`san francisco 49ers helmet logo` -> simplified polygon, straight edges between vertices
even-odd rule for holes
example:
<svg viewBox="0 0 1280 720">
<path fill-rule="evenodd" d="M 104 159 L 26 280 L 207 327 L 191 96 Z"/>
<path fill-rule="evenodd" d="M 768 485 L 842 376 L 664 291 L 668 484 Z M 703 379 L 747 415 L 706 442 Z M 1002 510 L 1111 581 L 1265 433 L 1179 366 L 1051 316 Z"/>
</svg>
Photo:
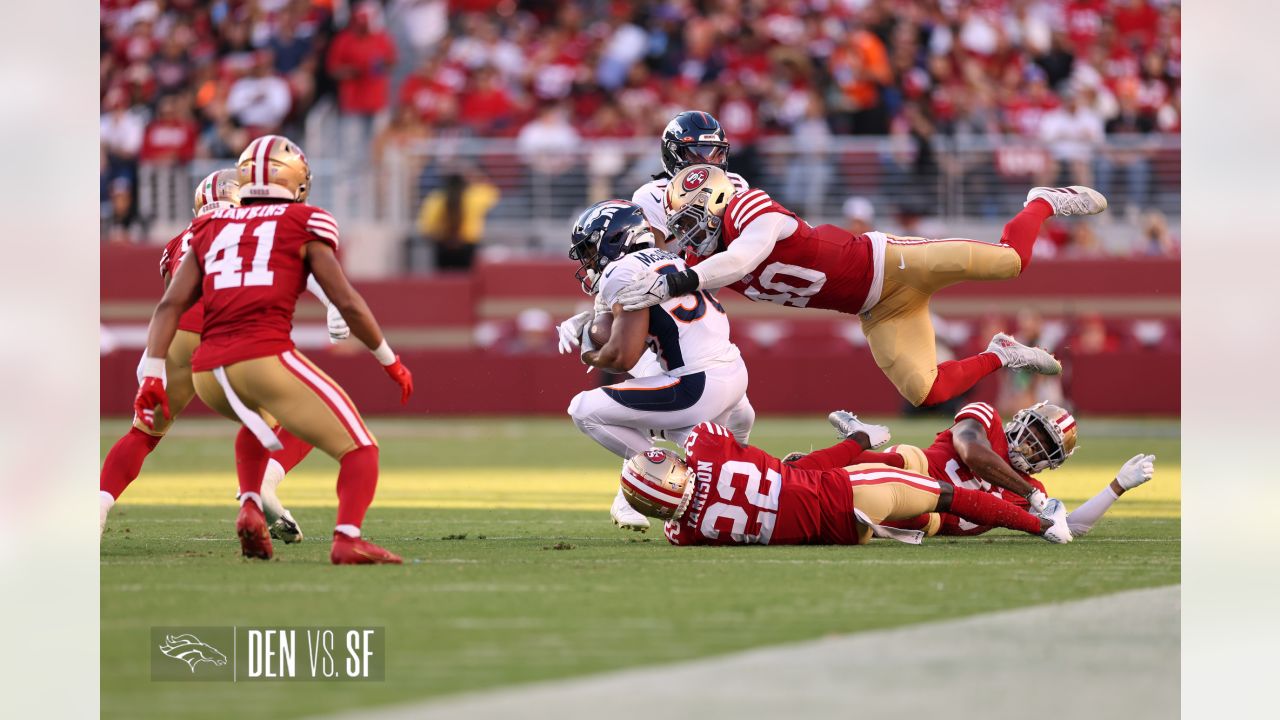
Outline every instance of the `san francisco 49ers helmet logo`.
<svg viewBox="0 0 1280 720">
<path fill-rule="evenodd" d="M 696 189 L 706 182 L 709 176 L 708 170 L 704 168 L 699 168 L 688 173 L 684 178 L 682 182 L 682 189 L 687 192 Z"/>
<path fill-rule="evenodd" d="M 662 463 L 667 458 L 664 450 L 657 448 L 651 448 L 644 453 L 648 460 L 656 464 Z"/>
</svg>

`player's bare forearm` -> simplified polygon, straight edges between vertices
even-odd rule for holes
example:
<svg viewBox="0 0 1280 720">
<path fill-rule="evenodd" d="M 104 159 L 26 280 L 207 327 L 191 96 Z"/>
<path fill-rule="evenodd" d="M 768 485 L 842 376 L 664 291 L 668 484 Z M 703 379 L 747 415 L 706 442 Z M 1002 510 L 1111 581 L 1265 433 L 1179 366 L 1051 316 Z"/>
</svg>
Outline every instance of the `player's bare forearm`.
<svg viewBox="0 0 1280 720">
<path fill-rule="evenodd" d="M 1003 458 L 992 449 L 985 435 L 973 420 L 962 420 L 953 431 L 953 442 L 962 462 L 976 475 L 994 485 L 1011 491 L 1025 497 L 1036 489 L 1027 482 L 1009 465 L 1007 460 Z"/>
<path fill-rule="evenodd" d="M 157 358 L 165 357 L 176 333 L 181 315 L 199 299 L 201 292 L 201 273 L 197 263 L 188 256 L 181 264 L 172 278 L 166 278 L 166 289 L 152 316 L 149 326 L 146 353 L 148 357 Z"/>
<path fill-rule="evenodd" d="M 347 323 L 353 335 L 371 350 L 378 348 L 384 340 L 384 336 L 372 312 L 363 298 L 346 277 L 332 248 L 320 242 L 313 242 L 306 245 L 306 259 L 313 276 L 333 306 L 337 308 Z"/>
<path fill-rule="evenodd" d="M 609 339 L 600 349 L 583 353 L 582 361 L 586 364 L 611 372 L 625 373 L 635 366 L 644 352 L 648 329 L 649 314 L 647 310 L 623 312 L 621 304 L 615 304 L 612 311 L 614 318 Z"/>
</svg>

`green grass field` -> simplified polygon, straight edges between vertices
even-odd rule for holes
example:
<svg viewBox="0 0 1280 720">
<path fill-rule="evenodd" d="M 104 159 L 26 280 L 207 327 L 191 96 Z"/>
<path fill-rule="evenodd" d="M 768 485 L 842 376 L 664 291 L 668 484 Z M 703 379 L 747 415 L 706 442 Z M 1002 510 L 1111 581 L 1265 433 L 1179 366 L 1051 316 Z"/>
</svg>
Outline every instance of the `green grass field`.
<svg viewBox="0 0 1280 720">
<path fill-rule="evenodd" d="M 278 545 L 271 562 L 242 560 L 234 534 L 233 424 L 219 420 L 182 421 L 149 460 L 142 475 L 113 510 L 101 548 L 101 672 L 103 717 L 294 717 L 720 653 L 760 646 L 1180 582 L 1180 460 L 1177 421 L 1083 421 L 1081 448 L 1065 468 L 1043 476 L 1051 492 L 1073 507 L 1103 487 L 1123 461 L 1142 450 L 1158 455 L 1156 479 L 1124 497 L 1088 537 L 1065 547 L 1006 531 L 961 540 L 931 539 L 919 548 L 881 540 L 865 547 L 672 548 L 655 528 L 646 537 L 618 531 L 609 522 L 607 508 L 616 488 L 618 463 L 561 419 L 447 420 L 373 420 L 369 424 L 382 443 L 382 478 L 365 534 L 406 557 L 404 567 L 333 567 L 326 563 L 334 510 L 335 463 L 317 452 L 292 473 L 279 492 L 309 536 L 301 546 Z M 149 668 L 149 627 L 165 625 L 354 625 L 385 625 L 388 657 L 385 683 L 239 683 L 151 682 Z M 776 454 L 828 444 L 833 435 L 823 419 L 765 419 L 758 423 L 752 441 Z M 891 421 L 896 441 L 925 445 L 946 420 Z M 128 426 L 119 420 L 102 422 L 102 453 Z"/>
</svg>

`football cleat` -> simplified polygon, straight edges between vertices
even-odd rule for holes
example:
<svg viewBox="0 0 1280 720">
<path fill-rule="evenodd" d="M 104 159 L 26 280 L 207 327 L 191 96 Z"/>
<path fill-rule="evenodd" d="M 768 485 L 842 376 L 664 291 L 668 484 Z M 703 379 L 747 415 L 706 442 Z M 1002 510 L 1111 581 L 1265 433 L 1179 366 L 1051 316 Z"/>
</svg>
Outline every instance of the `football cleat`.
<svg viewBox="0 0 1280 720">
<path fill-rule="evenodd" d="M 335 531 L 333 541 L 330 558 L 332 564 L 339 565 L 374 564 L 403 564 L 401 557 L 381 547 L 361 538 L 353 538 L 343 533 Z"/>
<path fill-rule="evenodd" d="M 857 416 L 844 410 L 838 410 L 829 414 L 828 419 L 831 425 L 836 429 L 838 439 L 849 439 L 855 434 L 860 432 L 865 434 L 870 444 L 866 449 L 878 448 L 889 442 L 891 438 L 890 431 L 886 426 L 869 424 L 859 420 Z"/>
<path fill-rule="evenodd" d="M 647 531 L 650 527 L 649 519 L 630 506 L 620 487 L 618 492 L 612 504 L 610 512 L 613 521 L 620 529 L 641 532 Z"/>
<path fill-rule="evenodd" d="M 273 552 L 271 540 L 264 515 L 257 503 L 250 499 L 245 501 L 241 506 L 236 523 L 236 530 L 240 540 L 242 553 L 246 557 L 265 559 L 271 559 Z"/>
<path fill-rule="evenodd" d="M 1102 194 L 1092 188 L 1078 185 L 1058 188 L 1036 187 L 1029 190 L 1024 207 L 1036 199 L 1042 199 L 1049 203 L 1057 216 L 1075 216 L 1094 215 L 1102 212 L 1108 208 L 1108 202 Z"/>
<path fill-rule="evenodd" d="M 1065 507 L 1058 499 L 1050 499 L 1040 516 L 1052 521 L 1052 525 L 1041 533 L 1041 537 L 1050 543 L 1059 544 L 1065 544 L 1073 541 L 1073 536 L 1067 522 L 1067 515 Z"/>
<path fill-rule="evenodd" d="M 269 530 L 272 538 L 282 541 L 287 544 L 301 543 L 305 537 L 298 524 L 289 511 L 285 509 L 282 515 L 270 523 Z"/>
<path fill-rule="evenodd" d="M 1061 373 L 1062 367 L 1052 354 L 1040 348 L 1023 345 L 1010 336 L 1004 333 L 997 333 L 992 339 L 986 351 L 996 354 L 1001 360 L 1004 366 L 1013 369 L 1028 369 L 1044 375 L 1057 375 Z"/>
</svg>

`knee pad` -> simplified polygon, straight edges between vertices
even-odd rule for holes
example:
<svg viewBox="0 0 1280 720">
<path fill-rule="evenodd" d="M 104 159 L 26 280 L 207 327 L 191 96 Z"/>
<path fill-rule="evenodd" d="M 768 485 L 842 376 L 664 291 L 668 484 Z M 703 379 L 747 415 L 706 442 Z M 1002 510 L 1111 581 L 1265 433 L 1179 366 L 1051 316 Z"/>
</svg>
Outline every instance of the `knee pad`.
<svg viewBox="0 0 1280 720">
<path fill-rule="evenodd" d="M 906 444 L 900 444 L 889 447 L 886 451 L 898 454 L 904 461 L 904 469 L 917 474 L 928 476 L 928 462 L 923 450 L 915 446 Z"/>
</svg>

